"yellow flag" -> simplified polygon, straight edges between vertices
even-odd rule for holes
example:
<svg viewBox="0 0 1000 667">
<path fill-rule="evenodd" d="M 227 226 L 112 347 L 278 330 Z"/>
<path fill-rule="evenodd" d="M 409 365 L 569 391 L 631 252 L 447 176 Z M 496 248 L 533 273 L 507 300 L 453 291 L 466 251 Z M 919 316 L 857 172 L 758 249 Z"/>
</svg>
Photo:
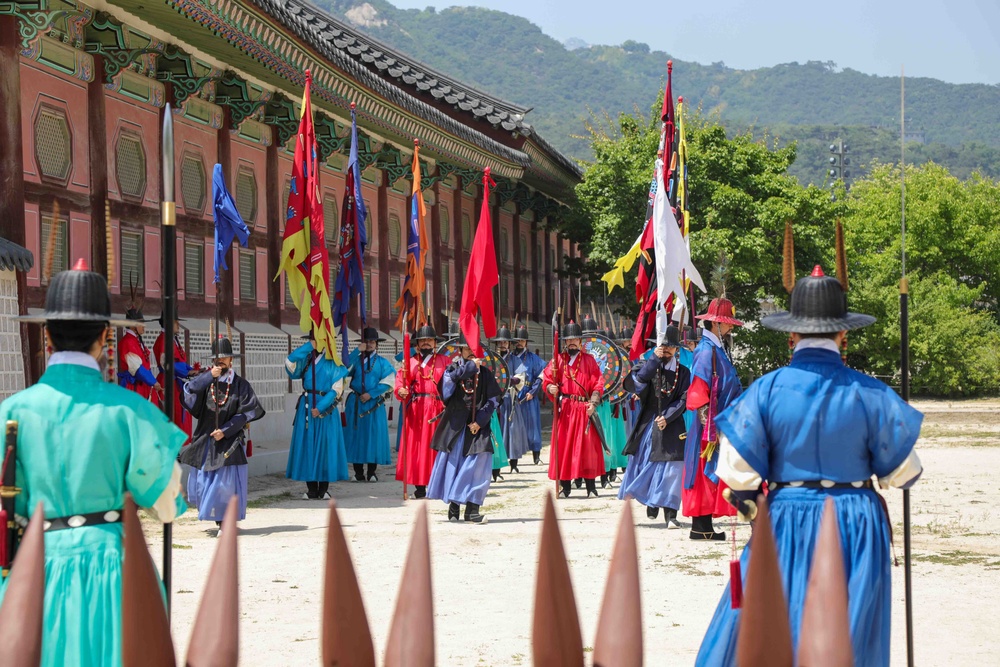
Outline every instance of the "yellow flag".
<svg viewBox="0 0 1000 667">
<path fill-rule="evenodd" d="M 641 253 L 640 245 L 642 236 L 641 233 L 630 249 L 621 257 L 616 261 L 612 269 L 603 275 L 602 279 L 608 286 L 609 295 L 615 287 L 625 287 L 624 277 L 625 273 L 631 270 Z"/>
</svg>

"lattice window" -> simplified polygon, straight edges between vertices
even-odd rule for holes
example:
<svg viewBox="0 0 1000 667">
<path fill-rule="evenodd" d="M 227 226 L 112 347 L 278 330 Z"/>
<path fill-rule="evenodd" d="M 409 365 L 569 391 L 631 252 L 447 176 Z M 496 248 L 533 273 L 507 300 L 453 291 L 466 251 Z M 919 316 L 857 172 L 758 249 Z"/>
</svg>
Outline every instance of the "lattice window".
<svg viewBox="0 0 1000 667">
<path fill-rule="evenodd" d="M 550 248 L 549 257 L 549 267 L 550 271 L 555 272 L 557 268 L 555 250 L 552 248 Z"/>
<path fill-rule="evenodd" d="M 450 243 L 450 215 L 448 209 L 442 206 L 439 210 L 440 235 L 441 243 L 446 246 Z"/>
<path fill-rule="evenodd" d="M 205 291 L 204 278 L 204 244 L 200 242 L 186 242 L 184 248 L 185 291 L 188 296 L 203 296 Z"/>
<path fill-rule="evenodd" d="M 526 236 L 522 234 L 519 239 L 520 259 L 520 263 L 523 267 L 528 265 L 528 246 Z"/>
<path fill-rule="evenodd" d="M 372 293 L 372 276 L 370 271 L 364 276 L 365 304 L 365 310 L 370 313 L 373 300 Z"/>
<path fill-rule="evenodd" d="M 206 197 L 206 173 L 203 161 L 200 156 L 188 153 L 183 156 L 181 174 L 181 191 L 185 209 L 189 211 L 200 212 L 204 210 Z"/>
<path fill-rule="evenodd" d="M 324 195 L 323 205 L 325 233 L 328 245 L 332 246 L 334 249 L 339 248 L 339 218 L 336 198 L 332 192 L 326 192 Z"/>
<path fill-rule="evenodd" d="M 239 279 L 240 301 L 254 301 L 256 298 L 256 266 L 254 250 L 241 250 L 239 252 Z"/>
<path fill-rule="evenodd" d="M 400 296 L 401 290 L 401 279 L 397 276 L 393 276 L 390 280 L 389 298 L 391 307 L 391 314 L 396 315 L 400 312 L 396 304 Z"/>
<path fill-rule="evenodd" d="M 239 169 L 236 180 L 235 189 L 235 198 L 237 209 L 245 224 L 252 230 L 258 209 L 257 185 L 255 173 L 252 169 L 244 167 Z"/>
<path fill-rule="evenodd" d="M 468 213 L 462 212 L 462 224 L 461 228 L 462 234 L 462 244 L 464 250 L 469 250 L 471 245 L 472 233 L 472 224 Z"/>
<path fill-rule="evenodd" d="M 39 171 L 43 177 L 63 183 L 67 183 L 72 167 L 72 148 L 71 135 L 67 119 L 63 112 L 47 108 L 42 108 L 36 117 L 34 131 L 34 140 L 35 156 Z"/>
<path fill-rule="evenodd" d="M 146 157 L 144 147 L 141 139 L 138 135 L 123 132 L 119 137 L 115 148 L 116 156 L 116 176 L 120 192 L 123 197 L 142 200 L 146 187 Z"/>
<path fill-rule="evenodd" d="M 122 229 L 120 241 L 121 265 L 121 290 L 127 295 L 131 284 L 137 284 L 140 291 L 144 285 L 144 259 L 143 236 L 141 232 L 135 231 L 129 231 Z"/>
<path fill-rule="evenodd" d="M 51 276 L 55 276 L 58 272 L 68 269 L 69 260 L 68 255 L 67 220 L 61 217 L 56 220 L 53 215 L 42 215 L 42 234 L 41 245 L 43 257 L 47 256 L 50 240 L 50 233 L 54 221 L 55 231 L 55 236 L 53 240 Z M 43 267 L 43 271 L 48 267 Z"/>
<path fill-rule="evenodd" d="M 525 311 L 529 310 L 528 309 L 528 287 L 527 282 L 522 281 L 520 284 L 520 308 Z"/>
<path fill-rule="evenodd" d="M 501 261 L 505 263 L 509 261 L 509 235 L 506 228 L 500 228 L 500 237 L 499 241 L 500 249 L 500 255 Z"/>
<path fill-rule="evenodd" d="M 374 213 L 369 200 L 365 200 L 366 215 L 365 224 L 365 231 L 369 249 L 373 251 L 377 250 L 377 239 L 372 236 L 372 218 Z"/>
<path fill-rule="evenodd" d="M 440 276 L 441 292 L 443 299 L 444 305 L 447 309 L 451 304 L 450 285 L 450 266 L 446 265 L 440 266 Z"/>
<path fill-rule="evenodd" d="M 509 289 L 508 280 L 506 276 L 502 276 L 500 281 L 499 290 L 499 297 L 500 305 L 503 306 L 507 305 L 508 299 Z"/>
<path fill-rule="evenodd" d="M 399 217 L 395 214 L 391 214 L 389 218 L 388 239 L 390 256 L 395 257 L 400 257 L 401 241 L 402 232 Z"/>
</svg>

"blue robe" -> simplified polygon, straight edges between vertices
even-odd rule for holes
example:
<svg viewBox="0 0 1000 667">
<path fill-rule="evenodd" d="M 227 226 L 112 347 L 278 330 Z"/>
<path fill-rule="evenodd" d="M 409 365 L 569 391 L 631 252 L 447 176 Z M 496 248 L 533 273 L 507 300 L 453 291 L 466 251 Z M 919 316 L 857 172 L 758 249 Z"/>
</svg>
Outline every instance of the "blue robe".
<svg viewBox="0 0 1000 667">
<path fill-rule="evenodd" d="M 708 335 L 703 335 L 694 352 L 690 368 L 693 382 L 696 377 L 706 382 L 711 390 L 712 385 L 713 357 L 714 352 L 716 373 L 719 380 L 719 393 L 717 397 L 717 410 L 719 414 L 742 393 L 742 387 L 735 369 L 724 348 L 713 342 Z M 695 483 L 696 465 L 704 465 L 704 475 L 713 483 L 719 483 L 715 471 L 718 460 L 718 448 L 709 461 L 700 460 L 702 432 L 702 426 L 699 420 L 692 418 L 689 428 L 689 433 L 685 450 L 684 489 L 692 489 Z M 683 364 L 683 355 L 679 361 Z"/>
<path fill-rule="evenodd" d="M 542 434 L 540 408 L 540 399 L 542 380 L 542 374 L 547 364 L 537 355 L 526 349 L 519 354 L 513 353 L 512 355 L 516 365 L 523 365 L 526 372 L 526 380 L 525 385 L 518 393 L 518 400 L 522 401 L 519 406 L 527 438 L 528 450 L 535 452 L 540 452 L 542 444 Z M 532 398 L 529 402 L 523 400 L 528 393 L 532 394 Z M 508 444 L 508 450 L 512 449 Z"/>
<path fill-rule="evenodd" d="M 821 349 L 797 350 L 790 365 L 760 378 L 717 419 L 718 427 L 742 459 L 764 480 L 774 482 L 814 481 L 855 482 L 888 476 L 908 458 L 919 435 L 922 415 L 902 401 L 886 384 L 843 366 L 839 353 Z M 782 488 L 772 491 L 768 498 L 782 577 L 789 608 L 793 645 L 798 645 L 809 571 L 826 498 L 834 498 L 849 590 L 849 618 L 856 665 L 889 665 L 891 588 L 890 526 L 876 491 L 862 488 Z M 740 611 L 731 609 L 728 586 L 705 635 L 696 665 L 734 665 Z M 742 552 L 742 572 L 746 575 L 752 543 Z"/>
<path fill-rule="evenodd" d="M 524 386 L 516 387 L 512 386 L 502 397 L 497 413 L 497 423 L 501 445 L 505 448 L 503 465 L 506 465 L 508 460 L 518 460 L 531 450 L 533 429 L 529 428 L 527 413 L 530 409 L 528 402 L 520 403 L 521 397 L 529 393 Z M 530 390 L 530 371 L 522 358 L 508 352 L 501 357 L 507 364 L 512 380 L 517 375 L 525 378 L 524 383 Z M 533 395 L 532 403 L 537 401 Z"/>
<path fill-rule="evenodd" d="M 347 368 L 320 354 L 314 358 L 314 349 L 311 342 L 307 342 L 291 353 L 286 364 L 286 373 L 293 379 L 301 379 L 303 392 L 297 402 L 290 450 L 286 470 L 286 478 L 308 482 L 333 482 L 347 479 L 347 464 L 342 426 L 336 406 L 338 396 L 334 386 L 347 375 Z M 320 411 L 322 417 L 314 418 L 311 412 L 314 407 Z"/>
<path fill-rule="evenodd" d="M 346 400 L 344 413 L 346 425 L 344 431 L 344 437 L 348 462 L 354 464 L 366 464 L 389 465 L 391 461 L 387 414 L 385 402 L 391 399 L 395 371 L 390 362 L 376 352 L 362 362 L 360 350 L 356 349 L 351 354 L 348 362 L 351 393 Z M 371 398 L 367 401 L 361 401 L 359 396 L 367 392 Z M 379 398 L 384 396 L 380 404 Z"/>
</svg>

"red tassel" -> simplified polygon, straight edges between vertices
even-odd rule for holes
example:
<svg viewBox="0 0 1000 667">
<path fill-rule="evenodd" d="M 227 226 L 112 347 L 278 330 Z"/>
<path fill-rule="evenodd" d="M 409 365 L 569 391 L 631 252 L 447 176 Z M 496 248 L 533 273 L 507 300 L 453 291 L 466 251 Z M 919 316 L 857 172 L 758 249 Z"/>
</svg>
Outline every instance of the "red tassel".
<svg viewBox="0 0 1000 667">
<path fill-rule="evenodd" d="M 738 559 L 730 561 L 730 572 L 731 580 L 730 584 L 731 598 L 731 606 L 734 610 L 742 607 L 743 590 L 741 570 L 741 564 Z"/>
<path fill-rule="evenodd" d="M 252 439 L 248 439 L 246 443 L 246 455 L 248 458 L 253 456 L 253 444 Z"/>
<path fill-rule="evenodd" d="M 0 527 L 2 527 L 2 531 L 0 531 L 0 567 L 7 568 L 10 564 L 8 560 L 8 555 L 7 551 L 8 543 L 8 529 L 7 525 L 8 519 L 7 511 L 4 509 L 0 509 Z"/>
</svg>

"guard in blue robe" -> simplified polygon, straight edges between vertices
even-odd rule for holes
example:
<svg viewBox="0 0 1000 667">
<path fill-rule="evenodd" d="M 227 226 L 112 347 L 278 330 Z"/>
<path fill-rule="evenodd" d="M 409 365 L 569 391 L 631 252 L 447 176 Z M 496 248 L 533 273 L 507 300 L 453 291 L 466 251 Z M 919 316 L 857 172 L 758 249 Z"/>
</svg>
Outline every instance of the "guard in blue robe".
<svg viewBox="0 0 1000 667">
<path fill-rule="evenodd" d="M 664 508 L 664 518 L 668 528 L 676 528 L 680 526 L 676 518 L 681 505 L 684 447 L 688 432 L 683 419 L 685 411 L 687 390 L 690 383 L 690 371 L 678 363 L 675 354 L 680 344 L 680 335 L 676 327 L 668 326 L 663 344 L 655 349 L 654 356 L 635 369 L 625 380 L 626 389 L 640 396 L 641 406 L 635 427 L 624 447 L 624 453 L 630 457 L 618 494 L 619 499 L 634 498 L 647 507 L 647 517 L 657 519 L 660 508 Z"/>
<path fill-rule="evenodd" d="M 486 523 L 486 517 L 479 512 L 490 485 L 493 448 L 489 420 L 498 406 L 501 390 L 491 371 L 483 367 L 473 357 L 471 348 L 465 346 L 464 335 L 460 340 L 463 356 L 449 364 L 441 380 L 440 393 L 445 403 L 445 410 L 431 440 L 430 448 L 438 452 L 427 488 L 427 498 L 442 500 L 449 505 L 448 515 L 449 521 L 458 521 L 460 517 L 460 504 L 466 504 L 464 521 L 476 523 Z"/>
<path fill-rule="evenodd" d="M 377 344 L 381 339 L 376 329 L 369 327 L 363 330 L 360 347 L 352 352 L 348 362 L 348 375 L 351 393 L 346 400 L 344 414 L 344 436 L 348 461 L 353 467 L 355 481 L 378 482 L 377 465 L 391 465 L 387 414 L 385 403 L 392 398 L 395 370 L 389 361 L 377 353 Z"/>
<path fill-rule="evenodd" d="M 182 402 L 197 422 L 190 444 L 182 449 L 180 462 L 192 467 L 187 480 L 187 499 L 190 504 L 197 507 L 199 519 L 213 521 L 220 526 L 230 499 L 234 496 L 238 497 L 239 520 L 245 519 L 247 504 L 248 460 L 246 453 L 246 430 L 249 423 L 263 417 L 265 412 L 248 381 L 236 374 L 232 366 L 233 358 L 240 356 L 233 353 L 231 341 L 227 338 L 220 338 L 212 342 L 212 368 L 189 380 L 185 385 Z"/>
<path fill-rule="evenodd" d="M 504 449 L 506 458 L 502 463 L 509 465 L 511 473 L 518 472 L 518 460 L 530 450 L 530 439 L 523 414 L 524 410 L 519 397 L 526 383 L 528 370 L 521 359 L 517 357 L 511 349 L 512 339 L 509 330 L 506 326 L 500 326 L 497 337 L 492 340 L 497 344 L 499 355 L 506 365 L 510 374 L 510 386 L 503 396 L 497 412 L 497 425 L 500 429 L 498 441 Z M 494 469 L 494 481 L 497 481 L 497 462 L 495 454 Z"/>
<path fill-rule="evenodd" d="M 768 484 L 769 509 L 788 608 L 793 644 L 798 646 L 805 597 L 813 554 L 826 499 L 833 498 L 838 519 L 848 588 L 849 618 L 855 665 L 889 666 L 890 650 L 891 582 L 890 521 L 871 480 L 874 475 L 881 487 L 909 488 L 923 472 L 913 447 L 918 438 L 923 415 L 905 403 L 884 383 L 844 366 L 839 349 L 847 330 L 872 324 L 874 317 L 847 312 L 845 294 L 838 280 L 824 276 L 818 266 L 811 276 L 798 280 L 791 297 L 790 312 L 768 316 L 760 323 L 767 328 L 791 333 L 795 349 L 790 365 L 761 377 L 716 420 L 721 434 L 718 476 L 730 486 L 726 497 L 739 508 L 741 517 L 752 519 L 756 509 L 752 502 L 764 481 Z M 701 646 L 696 665 L 713 666 L 734 665 L 740 612 L 731 608 L 729 589 L 725 590 Z M 753 542 L 752 538 L 740 558 L 745 575 Z"/>
<path fill-rule="evenodd" d="M 297 402 L 290 449 L 286 469 L 286 478 L 306 482 L 307 488 L 303 499 L 329 499 L 329 483 L 348 479 L 343 430 L 337 406 L 343 392 L 348 369 L 315 350 L 310 333 L 310 341 L 296 349 L 286 360 L 286 372 L 290 378 L 302 380 L 302 392 Z"/>
<path fill-rule="evenodd" d="M 528 337 L 527 325 L 520 325 L 512 337 L 514 341 L 513 364 L 524 368 L 524 382 L 518 389 L 517 399 L 527 441 L 527 449 L 532 452 L 534 465 L 540 464 L 540 453 L 542 445 L 542 433 L 540 409 L 541 405 L 540 397 L 542 382 L 542 375 L 547 363 L 537 355 L 527 349 Z M 508 444 L 508 454 L 511 449 Z"/>
</svg>

